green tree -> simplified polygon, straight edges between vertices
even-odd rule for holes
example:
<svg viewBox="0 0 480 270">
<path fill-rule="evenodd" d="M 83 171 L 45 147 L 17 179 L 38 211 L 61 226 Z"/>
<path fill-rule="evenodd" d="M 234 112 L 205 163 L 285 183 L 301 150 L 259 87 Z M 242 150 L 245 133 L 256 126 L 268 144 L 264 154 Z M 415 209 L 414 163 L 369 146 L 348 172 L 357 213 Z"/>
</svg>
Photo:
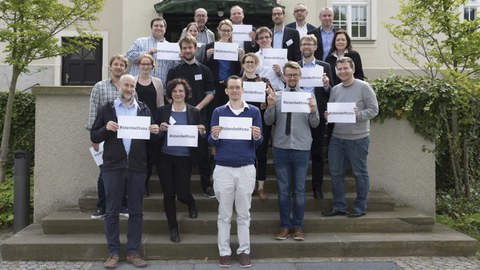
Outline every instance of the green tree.
<svg viewBox="0 0 480 270">
<path fill-rule="evenodd" d="M 463 184 L 465 196 L 470 197 L 471 148 L 478 139 L 480 104 L 479 88 L 480 84 L 480 31 L 480 20 L 478 16 L 472 20 L 464 20 L 461 12 L 468 0 L 402 0 L 399 14 L 391 18 L 397 22 L 386 24 L 386 28 L 398 41 L 394 46 L 396 54 L 417 66 L 422 71 L 431 78 L 443 77 L 454 86 L 449 94 L 453 106 L 441 108 L 446 132 L 436 139 L 445 141 L 448 151 L 447 155 L 454 184 L 455 194 L 458 195 Z M 437 149 L 437 153 L 445 150 Z"/>
<path fill-rule="evenodd" d="M 91 23 L 97 19 L 96 15 L 102 8 L 105 0 L 71 0 L 67 1 L 51 0 L 1 0 L 0 5 L 0 42 L 7 44 L 3 51 L 6 55 L 4 62 L 12 67 L 12 76 L 10 80 L 9 93 L 6 109 L 0 151 L 0 183 L 5 182 L 5 177 L 10 135 L 12 112 L 17 82 L 20 74 L 29 72 L 28 68 L 32 61 L 73 53 L 79 47 L 92 48 L 95 36 Z M 80 38 L 68 44 L 61 44 L 57 36 L 62 31 L 75 28 Z"/>
</svg>

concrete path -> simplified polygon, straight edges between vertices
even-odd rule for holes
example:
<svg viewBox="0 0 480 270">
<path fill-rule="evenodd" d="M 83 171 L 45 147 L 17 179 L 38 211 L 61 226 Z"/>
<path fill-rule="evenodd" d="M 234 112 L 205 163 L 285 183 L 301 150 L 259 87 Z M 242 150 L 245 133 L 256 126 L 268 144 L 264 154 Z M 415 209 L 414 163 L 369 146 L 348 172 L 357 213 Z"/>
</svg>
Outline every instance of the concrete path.
<svg viewBox="0 0 480 270">
<path fill-rule="evenodd" d="M 277 259 L 267 260 L 252 260 L 253 267 L 250 269 L 261 270 L 476 270 L 480 269 L 480 260 L 475 257 L 406 257 L 382 258 L 341 258 L 295 259 L 281 260 Z M 10 261 L 0 261 L 0 269 L 5 270 L 25 270 L 36 269 L 54 270 L 58 269 L 67 270 L 99 270 L 104 269 L 102 262 L 60 262 Z M 223 269 L 218 266 L 216 262 L 212 260 L 206 261 L 148 261 L 149 265 L 145 269 L 180 270 L 202 270 Z M 122 260 L 117 270 L 127 270 L 138 269 Z M 242 269 L 236 261 L 232 261 L 232 270 Z"/>
</svg>

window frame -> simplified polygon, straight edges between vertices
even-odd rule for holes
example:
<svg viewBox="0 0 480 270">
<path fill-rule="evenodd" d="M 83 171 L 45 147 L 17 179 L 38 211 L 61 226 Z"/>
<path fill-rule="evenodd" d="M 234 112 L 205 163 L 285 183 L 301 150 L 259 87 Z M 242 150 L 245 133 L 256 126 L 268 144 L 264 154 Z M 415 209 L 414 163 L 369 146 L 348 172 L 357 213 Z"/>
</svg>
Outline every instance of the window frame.
<svg viewBox="0 0 480 270">
<path fill-rule="evenodd" d="M 341 21 L 340 20 L 340 24 L 346 24 L 346 28 L 345 28 L 350 35 L 352 40 L 357 41 L 368 41 L 377 39 L 377 0 L 331 0 L 329 4 L 334 8 L 334 12 L 336 7 L 346 7 L 346 19 Z M 352 11 L 356 6 L 365 7 L 366 12 L 365 29 L 366 35 L 363 37 L 352 37 L 352 27 L 360 27 L 358 25 L 354 26 L 355 22 L 352 21 Z M 338 18 L 334 18 L 334 25 L 336 28 L 339 24 Z"/>
</svg>

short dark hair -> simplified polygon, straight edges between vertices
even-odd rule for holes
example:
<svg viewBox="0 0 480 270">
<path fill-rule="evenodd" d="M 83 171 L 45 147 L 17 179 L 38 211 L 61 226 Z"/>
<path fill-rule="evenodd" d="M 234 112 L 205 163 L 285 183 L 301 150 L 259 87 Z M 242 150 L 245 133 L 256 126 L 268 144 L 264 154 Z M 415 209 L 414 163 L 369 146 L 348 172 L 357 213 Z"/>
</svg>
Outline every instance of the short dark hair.
<svg viewBox="0 0 480 270">
<path fill-rule="evenodd" d="M 172 93 L 174 88 L 178 85 L 183 85 L 183 86 L 185 90 L 185 98 L 191 98 L 192 94 L 192 90 L 189 84 L 185 79 L 180 78 L 176 78 L 168 82 L 167 87 L 166 95 L 168 99 L 172 99 Z"/>
<path fill-rule="evenodd" d="M 152 19 L 150 23 L 150 26 L 152 29 L 154 22 L 159 21 L 163 21 L 165 28 L 167 28 L 167 24 L 166 20 L 162 17 L 159 17 Z"/>
<path fill-rule="evenodd" d="M 242 88 L 243 86 L 243 82 L 242 78 L 236 75 L 234 75 L 230 76 L 226 81 L 226 85 L 228 89 L 228 82 L 231 80 L 240 80 Z"/>
</svg>

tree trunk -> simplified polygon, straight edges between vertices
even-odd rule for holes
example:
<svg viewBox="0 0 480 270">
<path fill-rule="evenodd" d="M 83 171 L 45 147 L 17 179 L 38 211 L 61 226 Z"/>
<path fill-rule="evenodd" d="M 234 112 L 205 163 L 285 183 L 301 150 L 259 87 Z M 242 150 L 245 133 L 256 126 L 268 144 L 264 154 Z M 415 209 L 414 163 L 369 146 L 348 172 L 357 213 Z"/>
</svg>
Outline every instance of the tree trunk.
<svg viewBox="0 0 480 270">
<path fill-rule="evenodd" d="M 15 96 L 16 86 L 18 78 L 21 72 L 19 69 L 14 66 L 13 67 L 12 79 L 9 88 L 9 93 L 6 107 L 6 111 L 4 119 L 4 124 L 3 128 L 2 139 L 0 149 L 0 183 L 5 182 L 5 177 L 7 169 L 6 167 L 7 163 L 7 159 L 9 150 L 9 143 L 11 127 L 11 123 L 13 111 L 13 107 Z"/>
<path fill-rule="evenodd" d="M 469 140 L 466 135 L 463 141 L 462 153 L 463 151 L 463 167 L 462 165 L 463 174 L 464 194 L 467 199 L 471 198 L 469 175 L 470 176 L 469 170 L 470 172 L 469 165 Z"/>
<path fill-rule="evenodd" d="M 453 178 L 454 182 L 454 196 L 457 197 L 459 196 L 459 188 L 460 180 L 458 176 L 458 169 L 455 150 L 457 148 L 455 147 L 456 143 L 455 142 L 458 131 L 457 114 L 455 109 L 453 110 L 452 111 L 452 117 L 451 115 L 452 123 L 452 130 L 450 130 L 450 128 L 449 123 L 447 118 L 445 118 L 445 125 L 447 133 L 447 137 L 449 157 L 452 169 Z"/>
</svg>

